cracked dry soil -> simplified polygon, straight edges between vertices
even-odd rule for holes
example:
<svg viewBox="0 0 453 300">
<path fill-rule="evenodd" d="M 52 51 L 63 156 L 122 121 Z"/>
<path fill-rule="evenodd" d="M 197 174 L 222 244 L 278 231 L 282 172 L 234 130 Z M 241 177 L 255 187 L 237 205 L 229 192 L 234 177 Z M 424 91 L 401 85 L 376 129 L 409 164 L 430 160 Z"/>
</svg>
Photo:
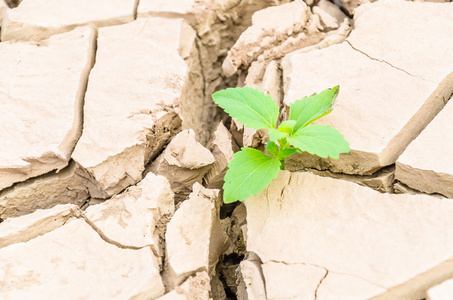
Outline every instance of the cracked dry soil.
<svg viewBox="0 0 453 300">
<path fill-rule="evenodd" d="M 110 1 L 0 0 L 0 109 L 5 112 L 0 119 L 0 299 L 8 299 L 376 299 L 449 299 L 453 292 L 451 254 L 453 243 L 453 166 L 448 154 L 453 150 L 451 118 L 453 87 L 453 3 L 449 1 L 422 1 L 232 0 L 170 1 L 142 0 Z M 336 127 L 350 143 L 352 152 L 337 159 L 322 159 L 306 153 L 290 156 L 285 163 L 289 171 L 282 171 L 269 187 L 241 203 L 223 205 L 221 189 L 228 162 L 240 147 L 264 148 L 268 133 L 247 128 L 227 116 L 212 103 L 211 94 L 220 89 L 246 85 L 269 93 L 281 108 L 280 121 L 287 117 L 293 101 L 339 84 L 342 88 L 333 112 L 316 123 Z"/>
</svg>

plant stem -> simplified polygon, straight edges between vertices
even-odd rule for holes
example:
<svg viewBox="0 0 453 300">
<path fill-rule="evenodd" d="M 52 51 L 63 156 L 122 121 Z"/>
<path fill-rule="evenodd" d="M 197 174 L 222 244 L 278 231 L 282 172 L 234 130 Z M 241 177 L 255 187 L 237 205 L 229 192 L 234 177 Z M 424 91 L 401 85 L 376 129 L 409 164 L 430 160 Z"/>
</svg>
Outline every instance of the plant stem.
<svg viewBox="0 0 453 300">
<path fill-rule="evenodd" d="M 286 139 L 287 138 L 283 138 L 278 140 L 279 146 L 279 150 L 280 152 L 287 148 L 288 148 L 289 144 Z M 280 168 L 281 170 L 285 170 L 285 158 L 281 159 L 280 160 Z"/>
<path fill-rule="evenodd" d="M 281 170 L 285 170 L 285 159 L 281 159 L 283 160 L 280 160 L 280 168 Z"/>
</svg>

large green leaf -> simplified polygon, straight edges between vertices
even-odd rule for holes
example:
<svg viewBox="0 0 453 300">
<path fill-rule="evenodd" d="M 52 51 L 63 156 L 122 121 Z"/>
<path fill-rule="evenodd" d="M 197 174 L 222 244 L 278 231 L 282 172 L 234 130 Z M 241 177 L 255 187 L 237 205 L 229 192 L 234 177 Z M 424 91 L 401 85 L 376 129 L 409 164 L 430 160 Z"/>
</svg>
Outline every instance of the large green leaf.
<svg viewBox="0 0 453 300">
<path fill-rule="evenodd" d="M 280 163 L 278 158 L 268 156 L 258 150 L 249 148 L 242 148 L 242 150 L 234 154 L 232 159 L 228 165 L 228 170 L 224 178 L 225 182 L 223 187 L 224 191 L 224 203 L 230 203 L 238 200 L 242 201 L 248 198 L 249 196 L 258 194 L 261 190 L 269 185 L 272 180 L 277 177 L 280 167 Z"/>
<path fill-rule="evenodd" d="M 299 148 L 301 151 L 305 151 L 319 156 L 325 158 L 329 156 L 333 158 L 338 158 L 340 153 L 345 153 L 349 152 L 349 143 L 344 138 L 342 134 L 337 130 L 327 125 L 311 125 L 299 129 L 295 134 L 287 138 L 288 142 L 295 147 Z"/>
<path fill-rule="evenodd" d="M 330 113 L 333 109 L 334 102 L 339 92 L 339 86 L 335 86 L 334 88 L 326 90 L 318 94 L 313 95 L 296 101 L 290 105 L 290 113 L 289 120 L 295 120 L 296 123 L 293 129 L 292 133 L 294 133 L 301 128 L 306 126 L 316 120 Z"/>
<path fill-rule="evenodd" d="M 270 95 L 266 95 L 258 90 L 248 87 L 244 87 L 240 88 L 230 88 L 216 92 L 212 96 L 214 102 L 222 108 L 232 117 L 237 119 L 237 121 L 248 127 L 255 129 L 266 129 L 275 128 L 279 113 L 279 109 L 276 103 Z"/>
</svg>

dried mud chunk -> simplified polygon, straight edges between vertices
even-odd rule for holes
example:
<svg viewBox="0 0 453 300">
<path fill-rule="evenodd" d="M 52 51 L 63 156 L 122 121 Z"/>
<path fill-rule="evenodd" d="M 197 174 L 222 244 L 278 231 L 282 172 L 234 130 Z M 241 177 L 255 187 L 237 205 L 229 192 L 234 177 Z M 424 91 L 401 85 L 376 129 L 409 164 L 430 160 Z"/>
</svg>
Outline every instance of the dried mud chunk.
<svg viewBox="0 0 453 300">
<path fill-rule="evenodd" d="M 155 254 L 159 256 L 163 256 L 162 246 L 160 240 L 164 233 L 160 232 L 159 223 L 173 215 L 175 209 L 174 202 L 174 195 L 170 188 L 170 184 L 166 178 L 162 176 L 157 176 L 152 173 L 148 173 L 146 177 L 135 186 L 130 187 L 124 192 L 108 200 L 101 204 L 90 206 L 86 211 L 85 216 L 101 233 L 104 237 L 117 244 L 126 247 L 135 247 L 140 248 L 148 246 L 152 248 Z"/>
<path fill-rule="evenodd" d="M 449 158 L 453 150 L 453 141 L 449 137 L 453 136 L 453 130 L 451 123 L 453 112 L 453 101 L 450 100 L 443 109 L 412 143 L 406 149 L 396 162 L 395 179 L 399 181 L 413 189 L 429 194 L 436 193 L 440 194 L 453 199 L 453 160 Z M 453 84 L 453 73 L 451 77 L 451 84 Z"/>
<path fill-rule="evenodd" d="M 222 66 L 224 74 L 228 77 L 236 73 L 239 68 L 247 68 L 254 60 L 267 51 L 272 51 L 272 49 L 283 41 L 296 34 L 305 30 L 306 34 L 307 45 L 315 44 L 321 40 L 323 35 L 318 29 L 319 23 L 317 18 L 312 18 L 312 14 L 309 7 L 303 2 L 293 2 L 279 6 L 270 7 L 257 12 L 253 15 L 252 24 L 247 30 L 243 32 L 235 44 L 229 51 L 227 56 L 224 61 Z M 279 55 L 277 54 L 267 56 L 272 56 L 269 61 Z"/>
<path fill-rule="evenodd" d="M 15 183 L 47 173 L 53 170 L 60 170 L 67 166 L 72 152 L 82 132 L 82 115 L 83 95 L 87 82 L 88 75 L 94 60 L 95 30 L 88 26 L 79 28 L 71 32 L 55 36 L 39 43 L 14 43 L 4 42 L 0 43 L 0 110 L 4 113 L 0 120 L 0 147 L 1 151 L 0 162 L 0 190 L 10 186 Z"/>
<path fill-rule="evenodd" d="M 254 252 L 260 257 L 263 263 L 278 262 L 289 265 L 294 264 L 302 264 L 318 266 L 327 270 L 328 274 L 318 289 L 318 299 L 346 299 L 350 298 L 367 299 L 375 297 L 382 299 L 396 298 L 401 299 L 422 299 L 427 288 L 443 281 L 452 271 L 451 263 L 448 259 L 452 254 L 453 238 L 448 238 L 453 232 L 453 204 L 450 199 L 439 199 L 425 195 L 406 195 L 384 194 L 346 181 L 317 176 L 310 173 L 292 173 L 282 170 L 279 175 L 265 191 L 244 201 L 247 211 L 247 250 Z"/>
<path fill-rule="evenodd" d="M 80 219 L 69 220 L 65 225 L 46 234 L 24 243 L 15 244 L 0 249 L 0 294 L 7 299 L 59 299 L 63 295 L 69 295 L 73 299 L 105 299 L 156 298 L 164 294 L 165 290 L 160 276 L 157 261 L 149 247 L 137 250 L 120 248 L 104 241 L 86 222 Z"/>
<path fill-rule="evenodd" d="M 195 50 L 195 32 L 182 19 L 143 18 L 124 25 L 100 28 L 99 33 L 96 63 L 91 72 L 85 99 L 84 116 L 84 131 L 73 153 L 73 158 L 79 165 L 77 172 L 91 182 L 90 193 L 94 198 L 108 198 L 142 179 L 142 174 L 148 162 L 154 158 L 181 128 L 190 116 L 186 115 L 181 107 L 188 97 L 195 97 L 193 90 L 198 86 L 188 86 L 189 74 L 195 66 L 192 60 Z"/>
<path fill-rule="evenodd" d="M 170 221 L 167 227 L 166 239 L 167 251 L 167 261 L 173 284 L 178 285 L 188 277 L 200 271 L 204 271 L 212 275 L 220 255 L 225 250 L 228 239 L 222 228 L 219 217 L 220 204 L 219 191 L 207 189 L 196 183 L 194 186 L 194 190 L 187 200 L 183 202 Z"/>
<path fill-rule="evenodd" d="M 190 193 L 195 182 L 201 183 L 204 176 L 211 168 L 215 161 L 215 159 L 211 152 L 196 141 L 194 130 L 184 130 L 177 135 L 169 144 L 162 154 L 153 162 L 147 170 L 148 171 L 165 176 L 169 181 L 172 189 L 176 196 L 177 202 L 183 200 Z"/>
<path fill-rule="evenodd" d="M 70 203 L 82 207 L 90 197 L 86 183 L 86 181 L 75 173 L 75 163 L 71 160 L 69 166 L 58 172 L 52 172 L 17 184 L 0 192 L 0 218 L 5 219 L 12 217 L 16 217 L 28 214 L 40 209 L 47 209 L 59 204 L 65 204 Z"/>
<path fill-rule="evenodd" d="M 228 163 L 232 160 L 234 153 L 239 150 L 239 149 L 235 142 L 234 142 L 231 134 L 223 124 L 224 123 L 219 123 L 216 129 L 206 147 L 211 151 L 215 159 L 211 169 L 207 173 L 204 178 L 208 188 L 212 188 L 219 189 L 223 186 L 223 181 L 227 168 Z"/>
<path fill-rule="evenodd" d="M 74 1 L 70 0 L 23 0 L 18 7 L 7 11 L 4 17 L 1 34 L 1 40 L 4 41 L 10 40 L 14 41 L 23 40 L 42 40 L 48 38 L 53 35 L 69 31 L 77 27 L 92 24 L 98 27 L 116 25 L 134 21 L 134 14 L 135 0 L 99 0 L 95 1 L 85 0 Z"/>
<path fill-rule="evenodd" d="M 77 206 L 70 204 L 58 205 L 50 209 L 40 210 L 26 216 L 11 218 L 1 223 L 0 230 L 0 248 L 8 246 L 17 243 L 24 243 L 32 239 L 51 231 L 64 225 L 69 219 L 80 216 L 80 212 Z"/>
</svg>

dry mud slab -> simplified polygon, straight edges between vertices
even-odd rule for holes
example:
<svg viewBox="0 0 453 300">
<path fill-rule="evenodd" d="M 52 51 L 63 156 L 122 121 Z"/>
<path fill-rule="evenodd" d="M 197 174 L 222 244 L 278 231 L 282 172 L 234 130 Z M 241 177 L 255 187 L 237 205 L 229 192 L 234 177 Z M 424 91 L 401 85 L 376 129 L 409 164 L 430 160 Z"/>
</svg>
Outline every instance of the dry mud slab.
<svg viewBox="0 0 453 300">
<path fill-rule="evenodd" d="M 430 194 L 437 193 L 453 199 L 453 159 L 449 156 L 453 151 L 452 140 L 449 138 L 453 136 L 452 118 L 453 114 L 453 102 L 449 101 L 443 109 L 424 130 L 408 147 L 396 162 L 395 179 L 415 190 Z"/>
<path fill-rule="evenodd" d="M 207 189 L 196 183 L 194 186 L 194 190 L 186 201 L 184 201 L 168 224 L 166 234 L 167 256 L 166 256 L 169 272 L 169 276 L 174 285 L 179 285 L 190 276 L 199 271 L 203 271 L 208 273 L 212 277 L 215 272 L 215 267 L 220 256 L 226 248 L 228 238 L 222 228 L 219 217 L 221 200 L 219 196 L 219 190 Z"/>
<path fill-rule="evenodd" d="M 145 178 L 136 185 L 130 187 L 124 192 L 100 204 L 88 207 L 85 212 L 85 218 L 102 236 L 106 240 L 121 247 L 136 249 L 147 247 L 151 248 L 154 254 L 160 258 L 163 256 L 163 251 L 160 238 L 165 233 L 162 228 L 175 212 L 174 195 L 170 188 L 170 184 L 165 177 L 149 173 Z"/>
<path fill-rule="evenodd" d="M 435 300 L 448 299 L 453 293 L 453 280 L 449 279 L 438 285 L 428 290 L 427 297 L 428 300 Z"/>
<path fill-rule="evenodd" d="M 74 1 L 68 0 L 23 0 L 18 7 L 7 11 L 2 25 L 1 40 L 4 41 L 11 40 L 15 41 L 20 40 L 28 40 L 45 39 L 56 34 L 70 31 L 76 27 L 91 24 L 97 27 L 116 25 L 133 21 L 136 9 L 137 1 L 133 0 Z"/>
<path fill-rule="evenodd" d="M 9 188 L 0 191 L 0 218 L 5 219 L 11 217 L 19 216 L 31 213 L 39 209 L 43 209 L 50 208 L 58 204 L 72 203 L 80 207 L 83 206 L 90 197 L 89 191 L 87 187 L 86 181 L 75 173 L 76 165 L 72 160 L 67 167 L 57 172 L 54 171 L 16 184 Z"/>
<path fill-rule="evenodd" d="M 3 1 L 1 2 L 0 3 L 0 28 L 1 30 L 1 26 L 4 14 L 7 8 L 7 6 L 5 2 Z"/>
<path fill-rule="evenodd" d="M 351 153 L 347 155 L 342 155 L 339 160 L 325 160 L 305 155 L 294 155 L 287 164 L 289 169 L 296 170 L 303 166 L 350 174 L 371 174 L 383 167 L 394 163 L 398 157 L 415 137 L 421 132 L 443 107 L 453 92 L 452 77 L 447 76 L 453 71 L 453 58 L 450 54 L 453 50 L 453 22 L 453 3 L 428 3 L 384 0 L 361 6 L 355 12 L 353 30 L 345 42 L 322 49 L 305 53 L 296 51 L 286 56 L 282 61 L 284 88 L 284 104 L 289 105 L 296 100 L 336 85 L 340 85 L 340 93 L 337 99 L 333 113 L 318 121 L 319 124 L 330 125 L 340 131 L 350 143 Z"/>
<path fill-rule="evenodd" d="M 0 231 L 0 248 L 17 243 L 24 243 L 34 238 L 44 234 L 62 226 L 71 218 L 80 216 L 80 211 L 77 206 L 70 204 L 58 205 L 50 209 L 39 210 L 32 214 L 30 214 L 17 218 L 11 218 L 3 222 Z"/>
<path fill-rule="evenodd" d="M 405 195 L 383 194 L 350 182 L 317 176 L 310 173 L 292 173 L 283 170 L 269 187 L 256 196 L 252 196 L 244 202 L 247 208 L 247 225 L 246 236 L 247 250 L 256 253 L 261 260 L 269 300 L 295 297 L 301 290 L 292 285 L 293 280 L 285 280 L 288 272 L 307 278 L 305 293 L 317 295 L 317 299 L 422 299 L 427 288 L 445 280 L 453 270 L 450 262 L 453 232 L 453 204 L 450 199 L 439 199 L 426 195 Z"/>
<path fill-rule="evenodd" d="M 14 43 L 4 42 L 0 43 L 0 77 L 2 81 L 0 85 L 0 110 L 6 112 L 0 120 L 0 146 L 2 153 L 0 160 L 0 190 L 10 186 L 15 183 L 55 170 L 63 169 L 67 165 L 73 150 L 82 132 L 82 115 L 83 99 L 89 72 L 94 61 L 94 46 L 96 35 L 95 30 L 89 26 L 79 28 L 71 32 L 55 36 L 47 40 L 37 43 Z"/>
<path fill-rule="evenodd" d="M 128 299 L 145 295 L 155 298 L 163 294 L 165 290 L 159 272 L 159 266 L 156 258 L 149 247 L 138 249 L 127 249 L 105 242 L 94 229 L 82 219 L 72 218 L 62 226 L 48 233 L 33 239 L 24 244 L 18 243 L 0 249 L 0 264 L 2 265 L 0 279 L 1 292 L 3 299 L 55 299 L 59 298 L 74 299 L 101 299 L 106 297 L 110 299 Z"/>
<path fill-rule="evenodd" d="M 197 95 L 191 92 L 197 88 L 197 81 L 188 86 L 190 69 L 184 59 L 191 61 L 197 58 L 195 42 L 195 32 L 181 19 L 141 18 L 133 22 L 122 25 L 100 28 L 97 44 L 96 64 L 91 72 L 85 97 L 84 116 L 84 131 L 72 155 L 79 166 L 79 173 L 93 183 L 93 187 L 90 191 L 92 197 L 106 198 L 119 192 L 128 186 L 139 181 L 147 163 L 159 153 L 181 127 L 181 119 L 185 119 L 187 126 L 192 125 L 195 115 L 186 115 L 183 109 L 194 102 Z M 198 84 L 202 86 L 201 75 Z"/>
<path fill-rule="evenodd" d="M 164 294 L 165 290 L 160 274 L 161 259 L 163 252 L 161 238 L 165 233 L 164 226 L 174 212 L 174 195 L 166 178 L 150 173 L 136 186 L 132 186 L 120 195 L 104 203 L 91 206 L 84 213 L 75 205 L 60 205 L 48 210 L 39 210 L 34 213 L 16 218 L 10 218 L 0 225 L 0 262 L 3 272 L 0 277 L 0 293 L 8 299 L 23 299 L 31 297 L 42 299 L 46 297 L 57 298 L 67 294 L 69 298 L 97 299 L 107 297 L 114 299 L 123 299 L 133 297 L 147 297 L 156 298 Z M 90 286 L 79 291 L 80 286 Z"/>
<path fill-rule="evenodd" d="M 184 130 L 176 135 L 171 141 L 159 157 L 154 160 L 147 170 L 155 174 L 160 174 L 166 176 L 170 182 L 172 190 L 177 196 L 177 200 L 184 200 L 191 191 L 195 182 L 201 183 L 204 176 L 211 168 L 215 161 L 213 154 L 196 140 L 194 130 Z"/>
<path fill-rule="evenodd" d="M 252 12 L 276 1 L 264 1 L 255 6 L 249 1 L 236 6 L 233 1 L 203 7 L 203 18 L 197 15 L 197 24 L 191 23 L 203 39 L 199 45 L 195 30 L 183 20 L 172 16 L 142 17 L 134 21 L 138 3 L 130 1 L 118 5 L 76 2 L 23 2 L 19 8 L 8 11 L 2 26 L 2 47 L 8 48 L 8 55 L 3 55 L 1 98 L 7 105 L 11 119 L 3 132 L 5 136 L 14 138 L 6 141 L 11 158 L 6 167 L 9 173 L 0 182 L 0 235 L 2 256 L 0 277 L 2 293 L 6 298 L 54 297 L 101 298 L 156 298 L 166 293 L 160 273 L 164 266 L 166 224 L 174 213 L 174 199 L 168 182 L 151 173 L 142 179 L 145 166 L 158 155 L 178 131 L 184 128 L 193 129 L 197 138 L 206 142 L 210 134 L 207 115 L 214 106 L 205 89 L 215 89 L 220 83 L 220 65 L 215 71 L 212 66 L 228 43 L 236 39 L 228 31 L 234 19 L 235 26 L 241 26 Z M 192 224 L 181 211 L 173 226 L 181 222 L 189 228 L 199 228 L 192 235 L 207 251 L 202 259 L 206 271 L 199 272 L 199 264 L 192 270 L 185 265 L 184 274 L 168 284 L 175 286 L 174 294 L 208 298 L 210 291 L 210 276 L 227 240 L 219 220 L 219 191 L 208 205 L 202 205 L 204 215 L 212 216 L 199 224 Z M 122 191 L 104 204 L 92 205 L 85 212 L 78 207 L 98 202 L 97 198 L 108 198 Z M 36 146 L 44 145 L 32 153 L 20 153 Z M 202 74 L 202 59 L 211 73 Z M 15 132 L 17 127 L 30 137 L 23 138 Z M 218 243 L 211 243 L 212 237 L 223 235 Z M 179 271 L 178 262 L 172 260 L 171 267 Z M 198 3 L 192 1 L 189 6 L 196 12 Z M 195 148 L 184 149 L 192 158 Z M 122 284 L 118 281 L 123 276 L 130 278 Z M 35 164 L 26 171 L 23 166 L 31 163 Z M 53 206 L 69 202 L 77 205 Z M 78 293 L 76 288 L 91 286 Z M 90 22 L 96 26 L 79 27 Z M 18 119 L 26 124 L 13 124 Z M 219 30 L 211 31 L 211 26 L 217 26 Z M 1 17 L 6 9 L 1 5 Z M 30 109 L 29 117 L 23 107 Z M 197 202 L 207 200 L 203 195 Z"/>
<path fill-rule="evenodd" d="M 452 92 L 452 5 L 383 0 L 356 8 L 353 23 L 330 1 L 251 1 L 169 0 L 108 2 L 24 0 L 17 9 L 6 9 L 0 0 L 0 19 L 5 12 L 2 31 L 0 73 L 0 105 L 12 111 L 4 121 L 6 143 L 9 162 L 0 172 L 0 294 L 8 299 L 82 298 L 87 299 L 227 299 L 234 293 L 240 299 L 445 299 L 451 289 L 452 201 L 424 195 L 392 195 L 395 175 L 401 192 L 430 193 L 451 197 L 451 171 L 446 161 L 449 145 L 441 135 L 449 132 L 450 99 Z M 334 112 L 322 121 L 342 131 L 354 150 L 339 161 L 320 160 L 310 156 L 293 156 L 286 164 L 293 170 L 308 169 L 327 178 L 307 173 L 281 172 L 271 186 L 236 208 L 222 205 L 220 189 L 227 164 L 240 146 L 262 147 L 267 133 L 251 130 L 232 120 L 230 131 L 221 122 L 211 98 L 212 91 L 237 84 L 252 86 L 270 94 L 286 112 L 291 101 L 340 83 L 341 91 Z M 358 186 L 343 179 L 365 184 L 386 194 Z M 351 1 L 339 1 L 346 10 Z M 45 145 L 30 154 L 36 145 Z"/>
</svg>

